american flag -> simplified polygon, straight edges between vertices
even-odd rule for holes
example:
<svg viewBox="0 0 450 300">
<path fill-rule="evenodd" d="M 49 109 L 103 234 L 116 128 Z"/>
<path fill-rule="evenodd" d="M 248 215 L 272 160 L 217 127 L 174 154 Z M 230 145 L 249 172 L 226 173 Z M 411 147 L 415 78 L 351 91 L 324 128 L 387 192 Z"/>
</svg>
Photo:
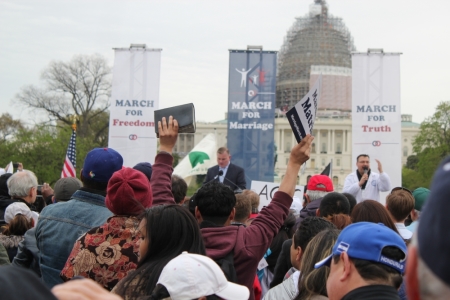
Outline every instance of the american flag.
<svg viewBox="0 0 450 300">
<path fill-rule="evenodd" d="M 73 130 L 68 147 L 64 163 L 63 169 L 61 174 L 61 178 L 70 177 L 76 177 L 76 170 L 75 172 L 76 164 L 76 132 L 77 131 Z"/>
</svg>

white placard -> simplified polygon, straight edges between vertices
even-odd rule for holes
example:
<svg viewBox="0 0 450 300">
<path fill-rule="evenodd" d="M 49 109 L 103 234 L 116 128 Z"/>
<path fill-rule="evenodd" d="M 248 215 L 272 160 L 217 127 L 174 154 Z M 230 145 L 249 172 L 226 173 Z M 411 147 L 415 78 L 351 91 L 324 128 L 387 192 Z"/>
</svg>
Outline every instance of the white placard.
<svg viewBox="0 0 450 300">
<path fill-rule="evenodd" d="M 295 137 L 298 143 L 308 134 L 312 134 L 313 130 L 314 123 L 316 118 L 316 114 L 321 93 L 322 81 L 322 75 L 320 75 L 316 81 L 312 89 L 292 108 L 285 114 L 287 118 L 293 131 Z"/>
<path fill-rule="evenodd" d="M 260 211 L 263 207 L 268 205 L 272 199 L 275 193 L 278 189 L 279 187 L 279 183 L 268 182 L 256 181 L 252 181 L 251 184 L 251 190 L 257 193 L 260 197 L 260 203 L 258 208 Z M 295 192 L 294 197 L 297 197 L 302 200 L 303 196 L 304 186 L 296 186 L 295 188 Z"/>
<path fill-rule="evenodd" d="M 381 160 L 383 171 L 389 175 L 392 187 L 401 186 L 401 170 L 402 166 L 401 147 L 401 110 L 400 87 L 400 53 L 353 53 L 352 58 L 352 159 L 353 170 L 356 171 L 356 159 L 359 154 L 366 154 L 370 156 L 370 167 L 374 172 L 379 173 L 375 159 Z M 382 193 L 379 200 L 384 204 L 386 193 Z"/>
<path fill-rule="evenodd" d="M 160 62 L 161 64 L 161 49 L 129 48 L 123 48 L 119 49 L 115 49 L 115 58 L 113 72 L 112 92 L 111 96 L 110 111 L 109 136 L 108 146 L 116 150 L 123 156 L 124 162 L 124 166 L 132 167 L 139 162 L 148 162 L 153 163 L 156 154 L 157 140 L 155 130 L 154 110 L 159 108 Z"/>
</svg>

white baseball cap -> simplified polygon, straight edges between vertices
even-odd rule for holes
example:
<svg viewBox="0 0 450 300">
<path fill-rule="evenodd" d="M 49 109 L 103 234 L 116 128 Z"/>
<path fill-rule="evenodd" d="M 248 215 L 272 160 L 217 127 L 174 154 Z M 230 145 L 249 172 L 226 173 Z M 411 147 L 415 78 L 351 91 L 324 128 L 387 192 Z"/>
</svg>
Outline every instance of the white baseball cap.
<svg viewBox="0 0 450 300">
<path fill-rule="evenodd" d="M 5 222 L 9 224 L 14 217 L 18 214 L 21 214 L 25 216 L 29 219 L 34 217 L 31 210 L 30 209 L 25 203 L 19 202 L 15 202 L 9 205 L 8 205 L 5 211 L 5 215 L 4 216 Z"/>
<path fill-rule="evenodd" d="M 228 282 L 223 272 L 215 261 L 206 256 L 184 252 L 170 261 L 164 268 L 158 280 L 158 284 L 164 285 L 169 293 L 172 300 L 187 300 L 196 299 L 203 296 L 216 295 L 226 300 L 247 300 L 249 297 L 249 289 L 245 286 L 240 285 L 230 282 Z"/>
</svg>

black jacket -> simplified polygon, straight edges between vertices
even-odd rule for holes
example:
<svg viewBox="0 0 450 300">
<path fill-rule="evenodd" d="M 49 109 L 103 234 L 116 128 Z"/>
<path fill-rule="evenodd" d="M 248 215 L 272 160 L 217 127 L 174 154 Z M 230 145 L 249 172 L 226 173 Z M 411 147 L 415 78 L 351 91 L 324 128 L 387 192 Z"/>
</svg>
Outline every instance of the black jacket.
<svg viewBox="0 0 450 300">
<path fill-rule="evenodd" d="M 400 298 L 397 291 L 394 287 L 386 285 L 370 285 L 355 289 L 345 295 L 341 300 L 356 300 L 360 299 L 369 300 L 400 300 Z"/>
<path fill-rule="evenodd" d="M 230 163 L 224 178 L 223 184 L 229 186 L 232 190 L 241 189 L 246 189 L 246 185 L 245 174 L 244 169 L 234 164 Z M 213 180 L 215 176 L 217 176 L 219 172 L 219 166 L 217 165 L 208 169 L 207 174 L 203 183 L 207 183 Z"/>
</svg>

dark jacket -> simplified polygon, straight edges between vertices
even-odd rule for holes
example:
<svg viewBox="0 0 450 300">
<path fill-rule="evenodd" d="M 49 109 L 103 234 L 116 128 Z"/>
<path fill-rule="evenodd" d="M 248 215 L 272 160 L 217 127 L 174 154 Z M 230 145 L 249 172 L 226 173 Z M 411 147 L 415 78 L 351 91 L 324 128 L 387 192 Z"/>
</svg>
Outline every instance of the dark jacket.
<svg viewBox="0 0 450 300">
<path fill-rule="evenodd" d="M 6 224 L 5 220 L 4 222 L 4 217 L 5 211 L 7 206 L 15 202 L 17 202 L 17 200 L 11 199 L 11 197 L 0 195 L 0 226 L 2 226 Z"/>
<path fill-rule="evenodd" d="M 316 211 L 320 206 L 322 199 L 322 197 L 311 202 L 305 207 L 300 211 L 300 216 L 296 221 L 295 228 L 297 229 L 304 219 L 310 216 L 316 216 Z"/>
<path fill-rule="evenodd" d="M 341 300 L 356 300 L 360 299 L 369 300 L 400 300 L 397 290 L 394 287 L 385 285 L 370 285 L 355 289 L 345 295 Z"/>
<path fill-rule="evenodd" d="M 23 236 L 9 235 L 9 236 L 2 234 L 0 234 L 0 242 L 5 248 L 8 254 L 8 256 L 11 263 L 17 253 L 19 243 L 25 238 Z"/>
<path fill-rule="evenodd" d="M 271 202 L 267 207 L 263 208 L 259 214 L 248 227 L 240 226 L 231 226 L 207 228 L 202 228 L 201 230 L 205 245 L 207 254 L 210 258 L 215 259 L 223 258 L 232 251 L 234 252 L 234 263 L 239 284 L 247 286 L 250 292 L 250 299 L 254 300 L 253 285 L 254 279 L 259 261 L 261 260 L 272 241 L 274 236 L 278 233 L 279 229 L 283 224 L 288 214 L 292 201 L 292 197 L 283 192 L 279 191 L 275 193 Z"/>
<path fill-rule="evenodd" d="M 28 270 L 14 266 L 2 266 L 0 274 L 0 285 L 1 297 L 2 299 L 15 300 L 31 299 L 38 300 L 58 300 L 34 273 Z"/>
<path fill-rule="evenodd" d="M 272 281 L 270 284 L 270 288 L 272 288 L 281 283 L 282 283 L 285 278 L 286 273 L 287 273 L 292 266 L 290 254 L 290 250 L 292 243 L 292 239 L 287 239 L 289 240 L 284 241 L 280 255 L 278 257 L 277 262 L 275 266 L 274 272 L 274 276 Z"/>
<path fill-rule="evenodd" d="M 24 238 L 19 244 L 17 253 L 12 262 L 12 264 L 21 267 L 31 269 L 37 276 L 41 277 L 39 262 L 39 249 L 37 248 L 37 244 L 35 235 L 36 227 L 30 229 L 25 233 Z"/>
<path fill-rule="evenodd" d="M 239 189 L 246 189 L 246 185 L 245 174 L 244 169 L 234 164 L 230 163 L 224 178 L 223 183 L 228 186 L 233 190 Z M 209 182 L 214 179 L 214 177 L 218 175 L 219 171 L 219 166 L 217 165 L 208 169 L 204 182 L 205 183 Z"/>
<path fill-rule="evenodd" d="M 9 259 L 8 254 L 4 246 L 0 243 L 0 266 L 7 265 L 11 264 Z"/>
</svg>

